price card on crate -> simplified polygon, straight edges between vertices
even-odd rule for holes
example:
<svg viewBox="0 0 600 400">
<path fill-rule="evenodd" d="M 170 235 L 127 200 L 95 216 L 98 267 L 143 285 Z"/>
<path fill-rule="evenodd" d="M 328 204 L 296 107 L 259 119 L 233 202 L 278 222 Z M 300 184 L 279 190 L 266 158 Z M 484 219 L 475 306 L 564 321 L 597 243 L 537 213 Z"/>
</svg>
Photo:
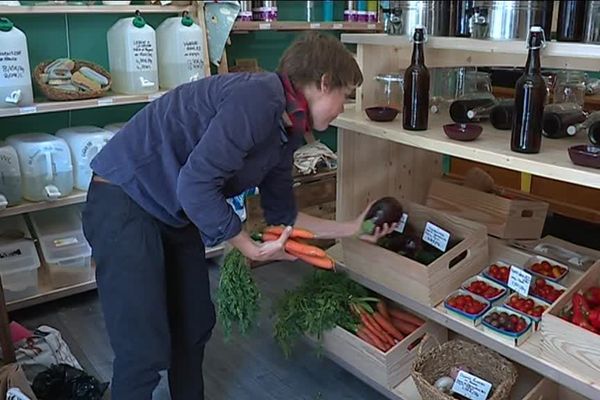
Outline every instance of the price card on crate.
<svg viewBox="0 0 600 400">
<path fill-rule="evenodd" d="M 471 400 L 486 400 L 492 387 L 492 384 L 471 374 L 464 371 L 460 371 L 452 387 L 452 392 L 459 394 Z"/>
<path fill-rule="evenodd" d="M 532 278 L 532 275 L 517 267 L 511 264 L 508 284 L 509 288 L 515 291 L 525 298 L 526 296 L 527 298 Z"/>
<path fill-rule="evenodd" d="M 422 239 L 425 242 L 435 247 L 441 251 L 445 253 L 450 237 L 450 233 L 437 226 L 430 222 L 427 222 L 425 228 Z"/>
<path fill-rule="evenodd" d="M 396 231 L 400 233 L 403 233 L 405 229 L 408 218 L 408 214 L 404 213 L 403 213 L 401 217 L 395 230 Z"/>
</svg>

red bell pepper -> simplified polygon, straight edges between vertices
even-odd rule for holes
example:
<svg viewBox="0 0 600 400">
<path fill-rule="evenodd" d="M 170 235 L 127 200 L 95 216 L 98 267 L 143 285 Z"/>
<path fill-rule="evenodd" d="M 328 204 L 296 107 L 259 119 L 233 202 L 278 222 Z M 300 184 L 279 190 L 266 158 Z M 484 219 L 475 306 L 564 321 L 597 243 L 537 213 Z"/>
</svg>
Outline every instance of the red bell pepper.
<svg viewBox="0 0 600 400">
<path fill-rule="evenodd" d="M 589 305 L 593 308 L 600 306 L 600 287 L 590 287 L 584 292 L 584 296 Z"/>
<path fill-rule="evenodd" d="M 575 293 L 572 299 L 573 311 L 574 316 L 580 314 L 587 318 L 589 314 L 590 310 L 589 303 L 588 305 L 587 301 L 583 295 L 579 293 Z"/>
</svg>

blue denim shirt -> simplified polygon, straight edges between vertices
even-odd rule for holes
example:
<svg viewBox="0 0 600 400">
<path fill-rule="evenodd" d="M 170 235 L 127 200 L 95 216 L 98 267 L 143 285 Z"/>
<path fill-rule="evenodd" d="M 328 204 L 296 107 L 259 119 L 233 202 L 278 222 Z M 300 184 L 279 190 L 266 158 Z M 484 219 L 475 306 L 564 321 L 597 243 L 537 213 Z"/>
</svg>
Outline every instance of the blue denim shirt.
<svg viewBox="0 0 600 400">
<path fill-rule="evenodd" d="M 292 185 L 293 152 L 304 142 L 300 135 L 287 135 L 281 119 L 287 103 L 280 77 L 274 73 L 248 74 L 243 73 L 214 76 L 180 86 L 170 91 L 141 110 L 113 137 L 90 164 L 95 173 L 119 186 L 135 201 L 151 215 L 171 226 L 181 227 L 193 222 L 199 229 L 206 246 L 213 246 L 238 234 L 241 230 L 241 221 L 225 199 L 257 186 L 261 194 L 261 203 L 267 224 L 294 224 L 297 211 Z"/>
</svg>

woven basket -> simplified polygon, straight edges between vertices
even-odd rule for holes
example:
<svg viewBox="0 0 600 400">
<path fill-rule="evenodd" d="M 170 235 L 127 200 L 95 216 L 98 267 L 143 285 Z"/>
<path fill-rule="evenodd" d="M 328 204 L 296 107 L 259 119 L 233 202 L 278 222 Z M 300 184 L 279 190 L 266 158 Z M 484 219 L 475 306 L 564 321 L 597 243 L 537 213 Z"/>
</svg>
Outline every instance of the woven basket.
<svg viewBox="0 0 600 400">
<path fill-rule="evenodd" d="M 452 367 L 463 366 L 468 367 L 473 374 L 493 384 L 492 394 L 487 400 L 502 400 L 509 399 L 511 390 L 517 379 L 517 370 L 513 364 L 496 353 L 483 346 L 458 340 L 452 340 L 434 348 L 426 353 L 418 355 L 412 367 L 411 375 L 422 398 L 429 400 L 454 400 L 454 398 L 437 390 L 434 386 L 435 381 L 441 377 L 448 375 Z"/>
<path fill-rule="evenodd" d="M 42 81 L 42 75 L 46 66 L 50 64 L 53 60 L 49 61 L 45 61 L 38 65 L 36 67 L 33 74 L 34 79 L 37 85 L 46 97 L 50 100 L 63 101 L 91 99 L 101 97 L 107 93 L 111 86 L 112 82 L 110 74 L 103 68 L 96 64 L 90 62 L 79 60 L 74 60 L 75 66 L 73 71 L 77 71 L 81 67 L 85 66 L 105 76 L 108 80 L 108 85 L 100 90 L 85 92 L 72 92 L 58 89 L 52 86 L 47 84 Z"/>
</svg>

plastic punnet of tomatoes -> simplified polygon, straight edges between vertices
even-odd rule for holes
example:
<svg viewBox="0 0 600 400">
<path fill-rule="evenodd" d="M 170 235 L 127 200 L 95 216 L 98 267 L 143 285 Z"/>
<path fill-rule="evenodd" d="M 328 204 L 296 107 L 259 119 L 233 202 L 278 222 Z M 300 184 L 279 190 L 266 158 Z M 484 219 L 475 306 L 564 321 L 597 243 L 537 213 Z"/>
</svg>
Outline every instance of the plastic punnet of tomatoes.
<svg viewBox="0 0 600 400">
<path fill-rule="evenodd" d="M 487 278 L 481 275 L 477 275 L 470 278 L 461 285 L 461 288 L 479 296 L 483 297 L 491 303 L 496 303 L 503 299 L 508 292 L 506 288 L 490 279 Z"/>
<path fill-rule="evenodd" d="M 552 282 L 544 278 L 539 277 L 534 279 L 530 287 L 529 294 L 534 297 L 541 300 L 546 303 L 551 304 L 555 302 L 566 290 L 566 288 L 554 282 Z"/>
<path fill-rule="evenodd" d="M 543 314 L 548 308 L 548 305 L 543 302 L 532 297 L 524 297 L 514 292 L 505 302 L 505 307 L 527 316 L 533 320 L 535 329 L 537 330 Z"/>
<path fill-rule="evenodd" d="M 531 334 L 532 330 L 532 320 L 528 317 L 504 307 L 494 307 L 486 313 L 483 319 L 483 326 L 485 331 L 493 334 L 501 340 L 511 344 L 517 346 L 524 342 Z"/>
<path fill-rule="evenodd" d="M 484 276 L 506 287 L 507 287 L 510 273 L 510 265 L 501 261 L 497 261 L 486 268 L 483 272 Z"/>
<path fill-rule="evenodd" d="M 473 324 L 475 326 L 479 325 L 484 314 L 491 306 L 489 301 L 482 297 L 474 294 L 462 289 L 459 289 L 448 296 L 444 302 L 444 305 L 447 311 L 459 318 Z"/>
<path fill-rule="evenodd" d="M 532 273 L 536 275 L 541 276 L 547 279 L 552 281 L 557 282 L 561 280 L 566 276 L 569 271 L 568 267 L 562 264 L 557 263 L 557 262 L 547 258 L 539 256 L 532 256 L 525 265 L 527 270 Z"/>
</svg>

